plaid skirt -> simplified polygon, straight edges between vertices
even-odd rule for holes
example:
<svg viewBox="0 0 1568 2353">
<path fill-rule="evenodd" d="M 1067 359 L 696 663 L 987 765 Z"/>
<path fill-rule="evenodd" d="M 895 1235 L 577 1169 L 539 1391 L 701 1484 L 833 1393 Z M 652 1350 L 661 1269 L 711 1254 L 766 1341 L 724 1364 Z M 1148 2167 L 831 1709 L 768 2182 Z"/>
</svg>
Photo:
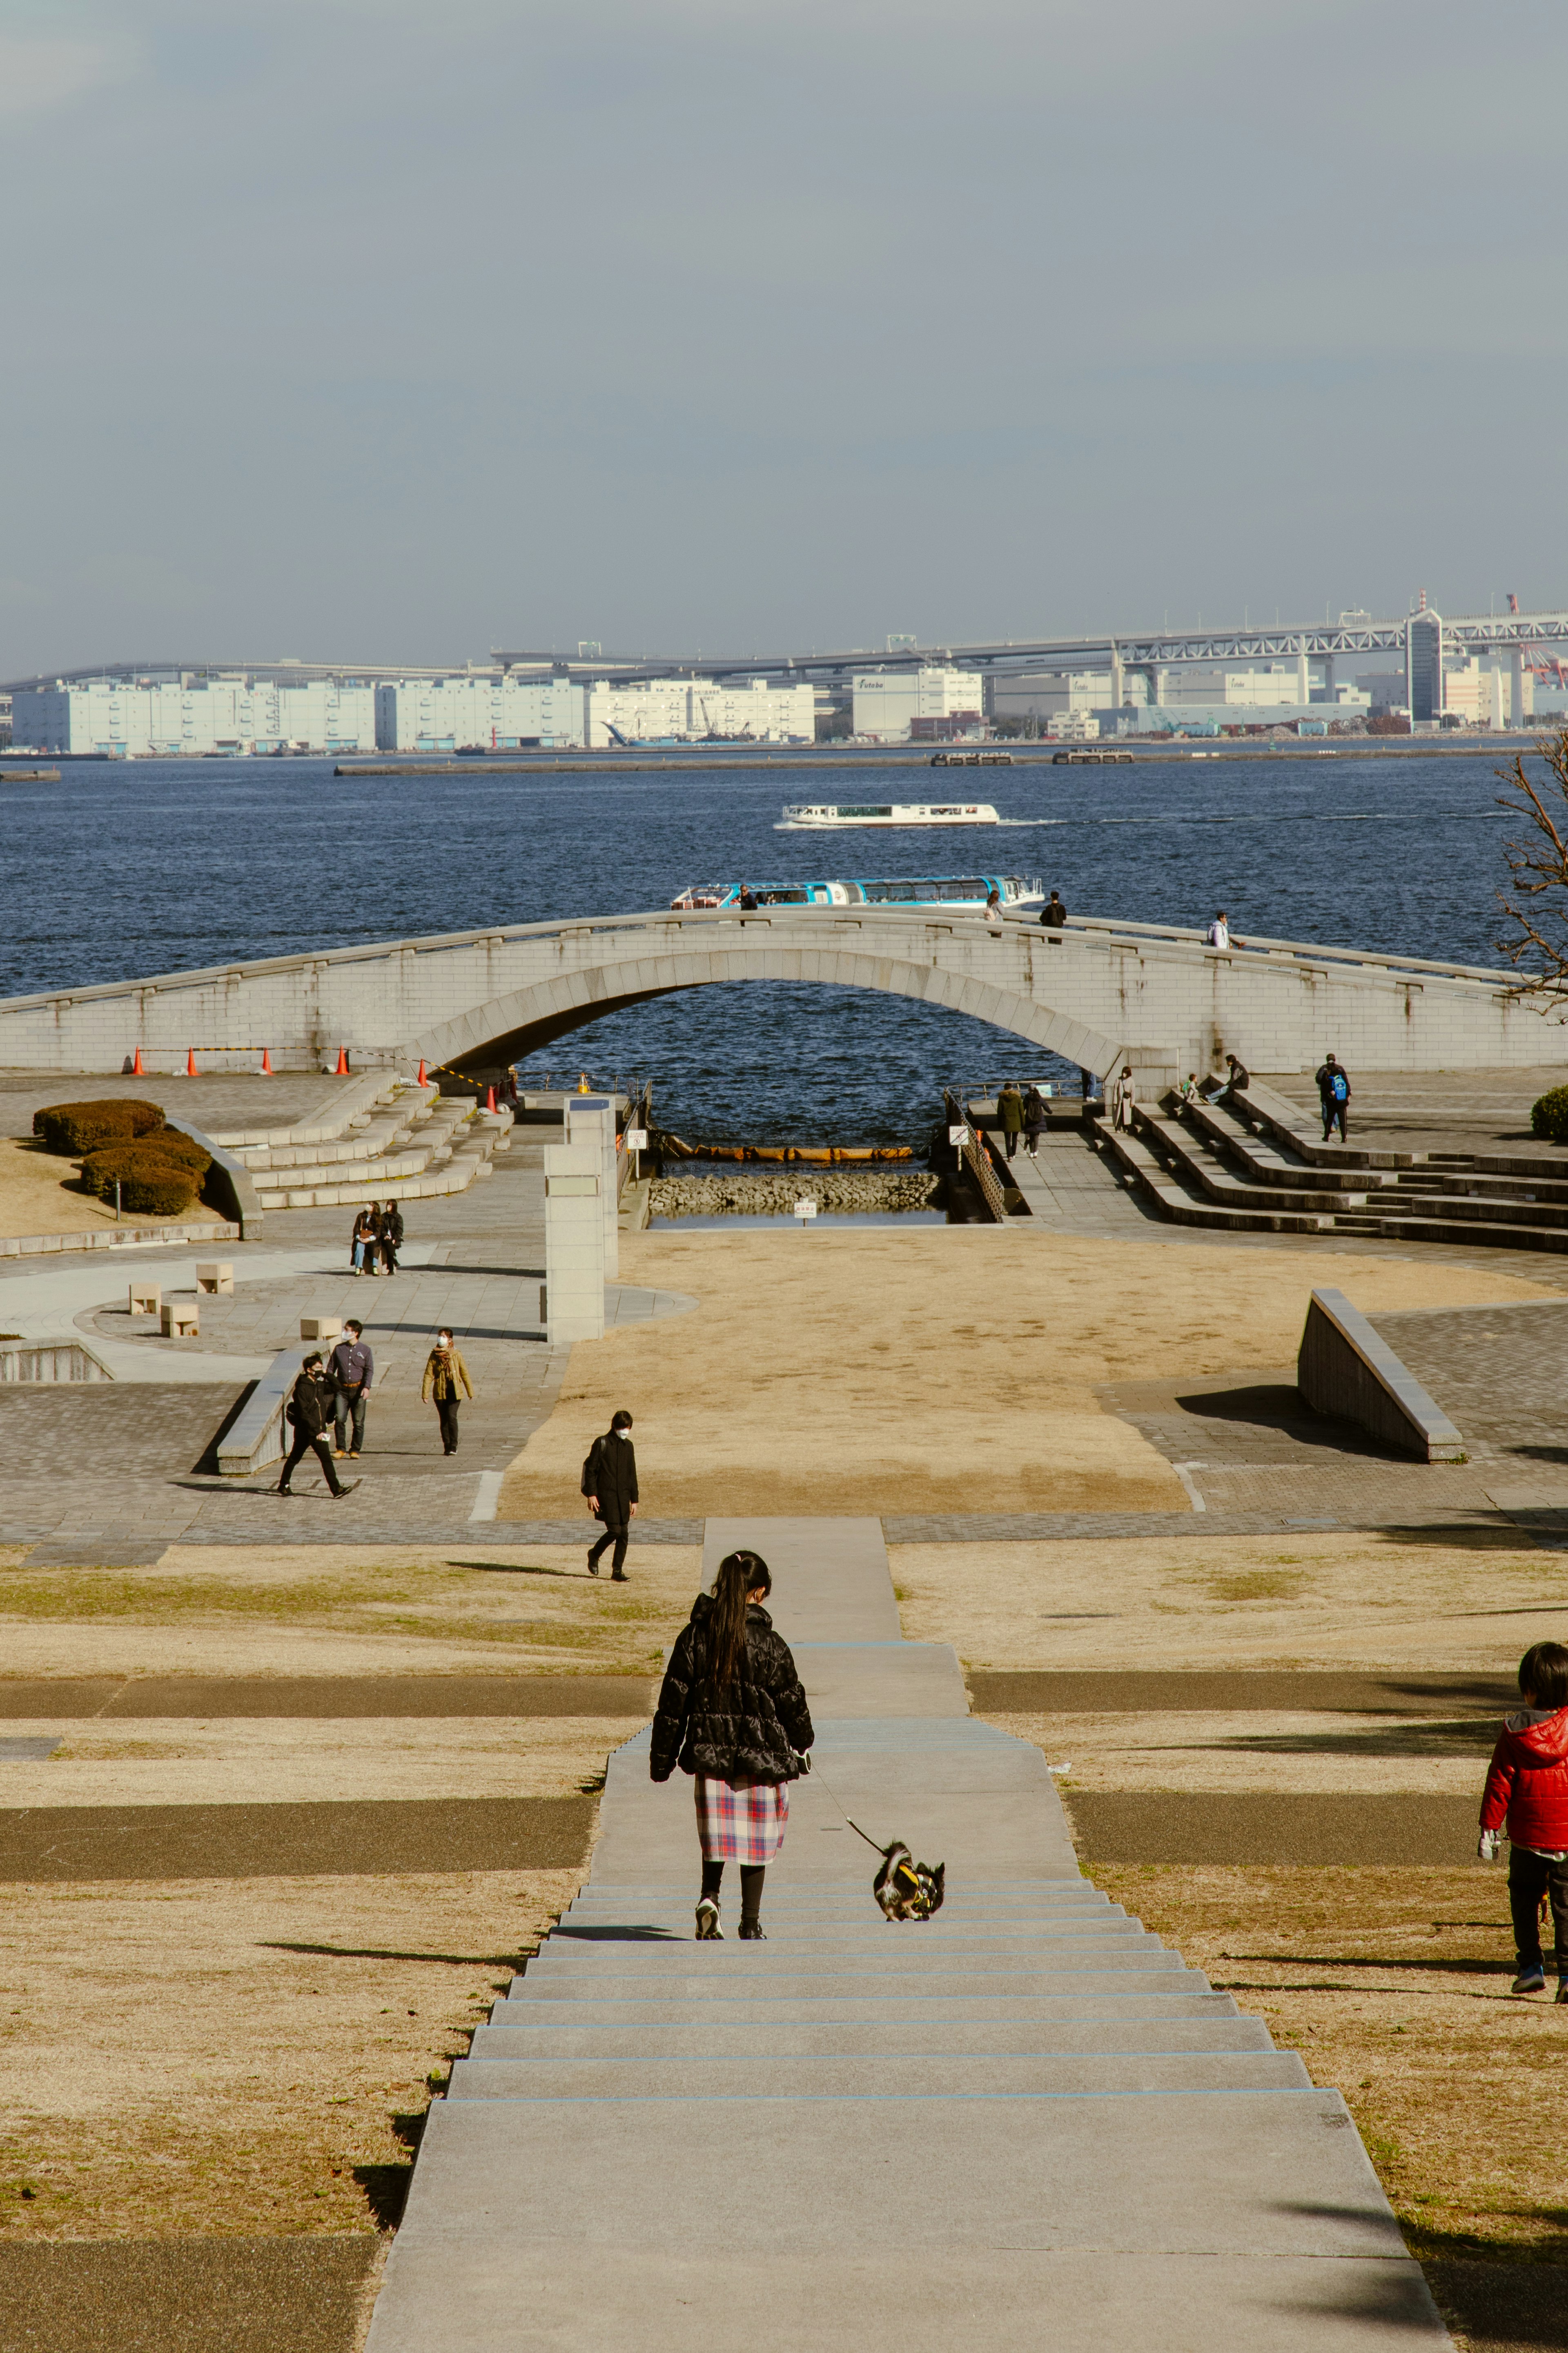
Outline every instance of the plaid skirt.
<svg viewBox="0 0 1568 2353">
<path fill-rule="evenodd" d="M 702 1858 L 706 1861 L 734 1861 L 746 1865 L 766 1864 L 773 1860 L 782 1843 L 788 1815 L 788 1784 L 762 1783 L 738 1786 L 700 1775 L 695 1777 L 695 1801 Z"/>
</svg>

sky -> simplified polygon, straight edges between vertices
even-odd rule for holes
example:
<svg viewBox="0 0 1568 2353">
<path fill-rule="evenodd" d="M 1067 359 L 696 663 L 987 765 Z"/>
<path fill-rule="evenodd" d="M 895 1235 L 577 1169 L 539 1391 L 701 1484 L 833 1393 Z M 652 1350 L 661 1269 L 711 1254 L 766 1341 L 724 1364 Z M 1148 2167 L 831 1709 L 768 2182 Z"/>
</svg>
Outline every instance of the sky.
<svg viewBox="0 0 1568 2353">
<path fill-rule="evenodd" d="M 0 0 L 0 409 L 7 462 L 0 519 L 0 678 L 92 662 L 279 659 L 450 664 L 505 649 L 718 652 L 967 641 L 1407 608 L 1419 588 L 1449 612 L 1568 604 L 1561 386 L 1568 332 L 1561 115 L 1568 28 L 1561 0 Z"/>
</svg>

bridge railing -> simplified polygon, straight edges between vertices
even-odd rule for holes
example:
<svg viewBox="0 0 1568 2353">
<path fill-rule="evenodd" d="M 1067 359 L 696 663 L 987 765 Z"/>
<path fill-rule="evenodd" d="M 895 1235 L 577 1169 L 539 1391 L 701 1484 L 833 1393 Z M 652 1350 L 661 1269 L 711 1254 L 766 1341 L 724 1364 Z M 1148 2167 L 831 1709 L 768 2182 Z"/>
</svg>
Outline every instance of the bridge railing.
<svg viewBox="0 0 1568 2353">
<path fill-rule="evenodd" d="M 952 1090 L 944 1090 L 944 1101 L 950 1129 L 962 1127 L 963 1139 L 960 1151 L 962 1162 L 974 1179 L 994 1221 L 1005 1223 L 1008 1213 L 1004 1185 L 986 1142 L 973 1124 L 964 1101 Z"/>
</svg>

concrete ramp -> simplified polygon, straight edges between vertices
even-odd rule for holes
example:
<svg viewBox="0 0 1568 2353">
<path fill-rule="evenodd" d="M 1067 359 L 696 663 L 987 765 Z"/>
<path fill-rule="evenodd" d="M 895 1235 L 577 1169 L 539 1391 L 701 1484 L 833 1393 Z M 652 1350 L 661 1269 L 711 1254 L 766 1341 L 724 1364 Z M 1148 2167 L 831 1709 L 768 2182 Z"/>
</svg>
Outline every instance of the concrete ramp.
<svg viewBox="0 0 1568 2353">
<path fill-rule="evenodd" d="M 710 1522 L 707 1568 L 742 1542 L 769 1559 L 780 1622 L 816 1696 L 816 1770 L 793 1788 L 787 1840 L 768 1877 L 764 1943 L 734 1942 L 739 1888 L 726 1885 L 727 1942 L 692 1941 L 698 1856 L 690 1781 L 648 1782 L 646 1731 L 612 1757 L 591 1879 L 540 1954 L 513 1983 L 432 2110 L 369 2338 L 369 2353 L 675 2353 L 731 2341 L 754 2353 L 887 2347 L 889 2353 L 984 2353 L 1018 2344 L 1163 2353 L 1414 2353 L 1448 2341 L 1338 2092 L 1313 2088 L 1300 2060 L 1081 1877 L 1040 1752 L 966 1716 L 957 1661 L 944 1645 L 901 1643 L 880 1534 L 871 1522 Z M 930 1924 L 887 1925 L 869 1895 L 876 1858 L 845 1823 L 846 1810 L 879 1839 L 904 1836 L 924 1861 L 947 1862 L 949 1901 Z"/>
</svg>

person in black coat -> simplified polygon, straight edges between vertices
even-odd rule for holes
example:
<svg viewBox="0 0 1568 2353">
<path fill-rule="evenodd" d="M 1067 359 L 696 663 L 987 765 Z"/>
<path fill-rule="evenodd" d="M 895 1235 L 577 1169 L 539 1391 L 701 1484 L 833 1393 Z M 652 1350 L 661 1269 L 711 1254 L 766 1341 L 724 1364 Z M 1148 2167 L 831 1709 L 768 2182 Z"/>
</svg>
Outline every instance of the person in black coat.
<svg viewBox="0 0 1568 2353">
<path fill-rule="evenodd" d="M 305 1357 L 288 1400 L 285 1419 L 292 1427 L 292 1440 L 277 1491 L 279 1495 L 290 1496 L 292 1473 L 308 1451 L 314 1451 L 334 1499 L 342 1497 L 358 1486 L 359 1482 L 340 1482 L 325 1432 L 334 1410 L 335 1391 L 323 1377 L 321 1355 L 315 1351 Z"/>
<path fill-rule="evenodd" d="M 700 1594 L 670 1655 L 652 1729 L 649 1772 L 655 1783 L 668 1780 L 677 1767 L 693 1776 L 703 1873 L 695 1924 L 698 1940 L 722 1938 L 719 1900 L 725 1860 L 737 1860 L 742 1869 L 742 1939 L 762 1938 L 760 1910 L 766 1865 L 781 1845 L 788 1815 L 788 1783 L 808 1768 L 815 1729 L 793 1655 L 763 1605 L 771 1588 L 771 1571 L 759 1555 L 746 1549 L 728 1555 L 719 1567 L 712 1595 Z"/>
<path fill-rule="evenodd" d="M 638 1485 L 630 1412 L 621 1409 L 613 1415 L 610 1430 L 595 1439 L 584 1466 L 582 1490 L 592 1514 L 603 1523 L 605 1533 L 587 1552 L 588 1574 L 598 1577 L 600 1558 L 607 1546 L 614 1543 L 612 1581 L 627 1581 L 625 1573 L 630 1519 L 637 1513 Z"/>
<path fill-rule="evenodd" d="M 383 1272 L 388 1276 L 398 1271 L 397 1255 L 404 1242 L 404 1222 L 401 1212 L 395 1201 L 388 1201 L 382 1210 L 380 1219 L 379 1246 Z"/>
</svg>

